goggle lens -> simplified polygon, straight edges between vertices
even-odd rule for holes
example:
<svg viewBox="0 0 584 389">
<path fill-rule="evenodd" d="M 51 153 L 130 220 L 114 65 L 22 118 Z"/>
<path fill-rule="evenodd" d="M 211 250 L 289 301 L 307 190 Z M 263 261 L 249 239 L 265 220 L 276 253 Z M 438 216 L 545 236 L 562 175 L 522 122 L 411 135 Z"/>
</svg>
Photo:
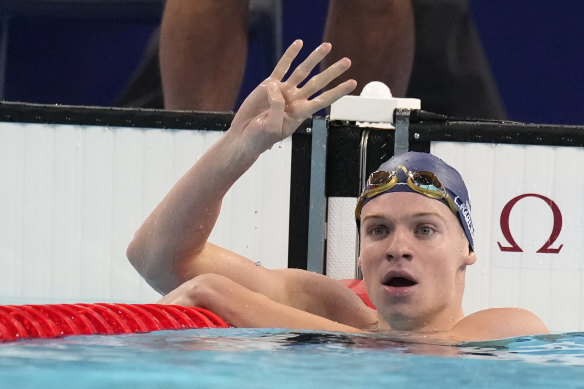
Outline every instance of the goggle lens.
<svg viewBox="0 0 584 389">
<path fill-rule="evenodd" d="M 412 182 L 417 186 L 423 189 L 434 191 L 439 191 L 441 192 L 445 190 L 440 181 L 436 177 L 433 173 L 427 172 L 416 172 L 411 175 Z"/>
<path fill-rule="evenodd" d="M 409 171 L 403 166 L 399 166 L 393 172 L 381 171 L 375 171 L 369 176 L 366 187 L 359 199 L 355 212 L 356 219 L 360 217 L 363 201 L 385 191 L 389 190 L 396 185 L 398 181 L 396 172 L 400 169 L 403 170 L 407 177 L 407 183 L 410 188 L 417 192 L 433 198 L 444 198 L 447 202 L 451 210 L 454 214 L 458 214 L 458 209 L 447 192 L 442 184 L 433 173 L 425 171 L 421 171 L 413 173 Z"/>
<path fill-rule="evenodd" d="M 367 189 L 371 189 L 388 183 L 394 173 L 392 173 L 385 171 L 376 171 L 371 174 L 368 180 L 367 185 Z"/>
</svg>

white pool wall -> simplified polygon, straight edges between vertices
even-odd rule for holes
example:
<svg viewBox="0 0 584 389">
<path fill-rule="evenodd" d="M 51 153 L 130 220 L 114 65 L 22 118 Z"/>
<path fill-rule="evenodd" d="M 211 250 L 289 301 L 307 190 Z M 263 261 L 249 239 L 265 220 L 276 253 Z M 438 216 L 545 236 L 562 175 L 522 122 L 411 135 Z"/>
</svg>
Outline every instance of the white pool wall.
<svg viewBox="0 0 584 389">
<path fill-rule="evenodd" d="M 155 302 L 159 297 L 131 266 L 125 256 L 126 249 L 136 230 L 181 175 L 223 134 L 219 131 L 197 131 L 62 125 L 0 123 L 0 267 L 0 304 L 112 301 L 117 302 Z M 273 268 L 287 267 L 291 145 L 288 139 L 262 155 L 225 198 L 222 213 L 210 240 Z"/>
</svg>

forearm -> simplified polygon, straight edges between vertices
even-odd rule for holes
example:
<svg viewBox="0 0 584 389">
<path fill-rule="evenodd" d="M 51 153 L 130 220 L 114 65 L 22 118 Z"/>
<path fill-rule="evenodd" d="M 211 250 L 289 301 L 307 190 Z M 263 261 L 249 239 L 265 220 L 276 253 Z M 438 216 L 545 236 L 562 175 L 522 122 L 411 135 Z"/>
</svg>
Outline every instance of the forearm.
<svg viewBox="0 0 584 389">
<path fill-rule="evenodd" d="M 260 293 L 255 292 L 228 278 L 215 274 L 206 274 L 188 281 L 161 299 L 158 303 L 201 307 L 212 311 L 234 326 L 246 328 L 281 328 L 352 332 L 363 332 L 360 330 L 325 318 L 275 301 Z"/>
<path fill-rule="evenodd" d="M 229 131 L 218 141 L 214 144 L 176 184 L 148 217 L 136 233 L 128 248 L 127 255 L 131 263 L 156 290 L 164 292 L 172 289 L 195 274 L 184 274 L 185 264 L 193 259 L 203 250 L 219 214 L 222 200 L 225 194 L 233 184 L 257 159 L 258 155 L 250 152 L 244 147 L 240 134 Z"/>
<path fill-rule="evenodd" d="M 274 301 L 261 294 L 250 292 L 252 294 L 243 293 L 239 294 L 240 302 L 246 304 L 241 306 L 246 308 L 234 308 L 232 304 L 225 302 L 213 305 L 221 317 L 227 317 L 227 321 L 238 327 L 261 328 L 281 328 L 315 330 L 347 332 L 365 332 L 356 328 L 327 319 L 323 317 L 282 304 Z"/>
</svg>

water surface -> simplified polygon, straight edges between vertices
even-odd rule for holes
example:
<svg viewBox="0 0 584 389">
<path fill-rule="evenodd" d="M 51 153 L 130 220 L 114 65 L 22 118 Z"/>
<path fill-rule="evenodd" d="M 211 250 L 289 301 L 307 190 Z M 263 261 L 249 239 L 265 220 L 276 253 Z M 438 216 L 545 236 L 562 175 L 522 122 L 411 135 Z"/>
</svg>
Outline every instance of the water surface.
<svg viewBox="0 0 584 389">
<path fill-rule="evenodd" d="M 0 344 L 0 388 L 223 388 L 227 387 L 248 388 L 361 388 L 443 388 L 462 387 L 487 388 L 584 388 L 584 333 L 576 333 L 518 338 L 453 346 L 428 344 L 419 339 L 397 339 L 379 335 L 360 335 L 272 329 L 232 329 L 197 329 L 177 331 L 163 331 L 146 334 L 82 336 L 48 340 L 39 339 Z"/>
</svg>

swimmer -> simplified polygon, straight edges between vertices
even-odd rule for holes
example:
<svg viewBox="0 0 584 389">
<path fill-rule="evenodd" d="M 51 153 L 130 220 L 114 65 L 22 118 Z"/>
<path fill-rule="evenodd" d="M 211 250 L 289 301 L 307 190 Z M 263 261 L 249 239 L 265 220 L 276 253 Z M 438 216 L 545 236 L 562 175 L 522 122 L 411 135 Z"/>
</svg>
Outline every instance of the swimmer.
<svg viewBox="0 0 584 389">
<path fill-rule="evenodd" d="M 297 40 L 288 48 L 270 76 L 248 96 L 236 114 L 228 131 L 180 179 L 140 227 L 127 250 L 128 259 L 151 286 L 165 296 L 158 303 L 200 306 L 213 311 L 236 327 L 264 327 L 352 332 L 377 331 L 426 335 L 454 341 L 476 341 L 548 333 L 546 326 L 531 312 L 515 308 L 487 309 L 465 317 L 462 307 L 466 268 L 476 261 L 468 195 L 465 185 L 457 171 L 436 157 L 423 153 L 405 153 L 388 160 L 371 176 L 358 201 L 355 216 L 359 226 L 360 244 L 359 264 L 369 296 L 376 308 L 370 308 L 349 288 L 326 276 L 298 269 L 267 269 L 244 257 L 207 241 L 220 212 L 222 198 L 239 177 L 253 164 L 261 153 L 292 134 L 305 119 L 356 88 L 355 80 L 347 80 L 312 98 L 347 70 L 352 62 L 347 58 L 342 59 L 298 87 L 331 50 L 331 44 L 323 43 L 284 79 L 292 63 L 301 50 L 302 42 Z"/>
</svg>

